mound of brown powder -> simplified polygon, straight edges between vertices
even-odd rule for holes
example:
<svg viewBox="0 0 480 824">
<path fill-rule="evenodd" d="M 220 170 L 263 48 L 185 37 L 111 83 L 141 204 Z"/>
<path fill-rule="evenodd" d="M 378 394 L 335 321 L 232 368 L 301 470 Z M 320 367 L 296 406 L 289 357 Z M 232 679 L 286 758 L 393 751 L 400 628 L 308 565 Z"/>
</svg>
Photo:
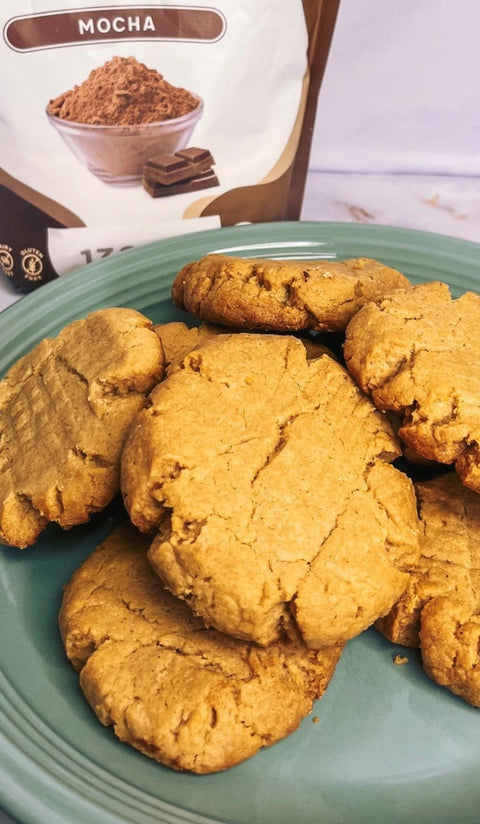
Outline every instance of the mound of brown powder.
<svg viewBox="0 0 480 824">
<path fill-rule="evenodd" d="M 51 100 L 48 106 L 49 113 L 65 120 L 94 125 L 132 125 L 169 120 L 187 114 L 199 105 L 198 99 L 188 91 L 168 83 L 160 73 L 140 63 L 133 57 L 125 58 L 116 56 L 102 66 L 94 69 L 83 83 Z"/>
</svg>

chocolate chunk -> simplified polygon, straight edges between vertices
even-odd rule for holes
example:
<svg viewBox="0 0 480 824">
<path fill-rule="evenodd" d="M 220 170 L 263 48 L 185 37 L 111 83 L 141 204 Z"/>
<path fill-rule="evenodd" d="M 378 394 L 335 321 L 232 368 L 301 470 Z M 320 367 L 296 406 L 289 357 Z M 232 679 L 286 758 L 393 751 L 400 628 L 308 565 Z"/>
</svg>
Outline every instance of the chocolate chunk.
<svg viewBox="0 0 480 824">
<path fill-rule="evenodd" d="M 193 163 L 197 163 L 209 161 L 212 166 L 214 162 L 212 155 L 209 150 L 195 147 L 188 147 L 188 148 L 177 151 L 176 154 L 178 156 L 186 159 Z"/>
<path fill-rule="evenodd" d="M 150 195 L 155 198 L 184 193 L 193 192 L 219 185 L 219 181 L 213 170 L 209 170 L 183 181 L 167 185 L 162 184 L 144 177 L 143 180 L 143 186 Z"/>
<path fill-rule="evenodd" d="M 190 147 L 171 154 L 162 154 L 149 159 L 144 166 L 144 176 L 148 181 L 168 185 L 186 180 L 211 169 L 214 160 L 209 150 L 194 147 Z"/>
</svg>

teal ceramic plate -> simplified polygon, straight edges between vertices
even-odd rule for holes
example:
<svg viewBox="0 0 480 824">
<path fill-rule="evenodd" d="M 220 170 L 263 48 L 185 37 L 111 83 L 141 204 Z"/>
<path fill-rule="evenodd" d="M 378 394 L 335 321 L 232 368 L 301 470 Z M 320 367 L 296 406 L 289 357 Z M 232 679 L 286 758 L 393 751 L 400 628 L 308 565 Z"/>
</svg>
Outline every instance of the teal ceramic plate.
<svg viewBox="0 0 480 824">
<path fill-rule="evenodd" d="M 35 548 L 21 552 L 3 547 L 0 571 L 1 681 L 0 714 L 0 806 L 21 823 L 38 824 L 284 824 L 477 824 L 480 820 L 480 712 L 426 679 L 416 651 L 408 651 L 408 662 L 400 667 L 392 662 L 399 650 L 371 629 L 348 645 L 326 695 L 318 703 L 313 713 L 292 736 L 237 767 L 217 775 L 201 777 L 172 772 L 118 742 L 111 731 L 98 723 L 80 693 L 77 678 L 64 657 L 57 629 L 57 616 L 63 584 L 121 516 L 118 503 L 85 526 L 66 532 L 49 527 Z M 456 296 L 466 289 L 480 288 L 480 245 L 432 234 L 364 225 L 321 223 L 288 223 L 220 229 L 159 242 L 89 266 L 37 290 L 0 314 L 0 373 L 44 336 L 55 334 L 66 323 L 100 306 L 129 304 L 157 321 L 186 318 L 169 302 L 172 277 L 184 263 L 213 250 L 246 256 L 343 258 L 358 255 L 375 257 L 402 270 L 415 282 L 438 278 L 448 282 Z"/>
</svg>

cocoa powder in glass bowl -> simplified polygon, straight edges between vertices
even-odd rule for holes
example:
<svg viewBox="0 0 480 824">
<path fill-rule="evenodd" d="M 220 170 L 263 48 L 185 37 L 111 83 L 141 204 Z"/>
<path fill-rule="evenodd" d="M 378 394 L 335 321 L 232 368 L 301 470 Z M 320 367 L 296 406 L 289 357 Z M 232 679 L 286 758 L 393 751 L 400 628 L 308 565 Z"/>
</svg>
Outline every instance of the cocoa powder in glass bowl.
<svg viewBox="0 0 480 824">
<path fill-rule="evenodd" d="M 114 57 L 102 66 L 93 70 L 84 82 L 50 101 L 45 112 L 49 120 L 78 159 L 95 175 L 106 182 L 121 185 L 132 185 L 141 182 L 143 166 L 150 157 L 162 153 L 172 153 L 187 146 L 195 126 L 203 112 L 203 101 L 199 96 L 185 89 L 168 83 L 160 73 L 147 67 L 133 58 Z"/>
</svg>

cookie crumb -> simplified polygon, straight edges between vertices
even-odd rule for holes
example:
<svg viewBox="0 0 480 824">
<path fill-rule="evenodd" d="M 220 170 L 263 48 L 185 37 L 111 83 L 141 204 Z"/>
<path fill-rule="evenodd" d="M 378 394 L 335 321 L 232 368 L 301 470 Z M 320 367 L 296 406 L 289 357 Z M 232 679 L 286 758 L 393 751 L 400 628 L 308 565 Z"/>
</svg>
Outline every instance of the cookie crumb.
<svg viewBox="0 0 480 824">
<path fill-rule="evenodd" d="M 317 716 L 313 716 L 312 719 L 312 723 L 314 724 L 318 724 L 320 722 L 320 718 Z"/>
<path fill-rule="evenodd" d="M 399 654 L 396 654 L 393 659 L 393 663 L 396 665 L 400 665 L 407 664 L 409 660 L 407 656 L 403 656 Z"/>
</svg>

